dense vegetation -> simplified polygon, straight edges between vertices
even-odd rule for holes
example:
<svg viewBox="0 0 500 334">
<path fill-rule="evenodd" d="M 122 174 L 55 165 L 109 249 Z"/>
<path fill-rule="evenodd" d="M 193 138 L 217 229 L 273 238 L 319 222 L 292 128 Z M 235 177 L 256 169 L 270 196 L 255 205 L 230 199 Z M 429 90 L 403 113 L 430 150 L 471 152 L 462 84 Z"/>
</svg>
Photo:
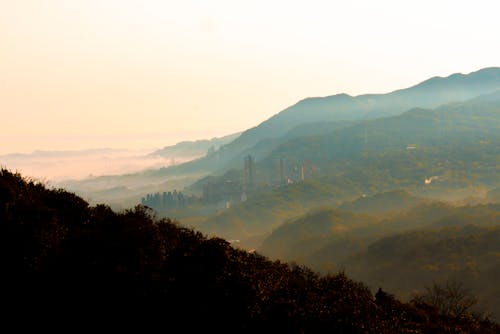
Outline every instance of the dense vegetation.
<svg viewBox="0 0 500 334">
<path fill-rule="evenodd" d="M 379 206 L 402 208 L 416 199 L 405 192 L 395 191 L 343 204 L 340 208 L 348 208 L 356 212 L 343 211 L 333 208 L 324 208 L 311 211 L 278 227 L 263 242 L 260 252 L 270 257 L 299 263 L 323 273 L 343 269 L 351 276 L 364 282 L 373 290 L 381 286 L 401 298 L 410 298 L 411 294 L 434 282 L 459 280 L 478 297 L 479 305 L 493 314 L 496 318 L 500 318 L 500 291 L 497 286 L 500 272 L 500 204 L 491 204 L 456 206 L 442 202 L 426 200 L 414 203 L 413 207 L 381 215 Z"/>
<path fill-rule="evenodd" d="M 80 198 L 63 190 L 48 190 L 44 185 L 27 180 L 6 170 L 0 170 L 0 219 L 3 238 L 8 238 L 21 230 L 23 259 L 23 296 L 26 301 L 36 298 L 49 302 L 63 297 L 72 302 L 63 304 L 68 307 L 84 300 L 92 300 L 94 304 L 108 300 L 129 301 L 128 306 L 134 305 L 130 298 L 146 296 L 155 300 L 155 307 L 162 312 L 162 317 L 156 320 L 167 331 L 181 324 L 183 331 L 197 328 L 205 331 L 232 332 L 267 332 L 272 330 L 289 333 L 337 332 L 342 333 L 390 333 L 399 332 L 426 333 L 445 332 L 496 333 L 500 327 L 485 318 L 465 312 L 458 314 L 444 312 L 423 297 L 412 303 L 402 303 L 381 290 L 374 296 L 363 284 L 352 281 L 343 274 L 321 276 L 307 268 L 270 260 L 258 254 L 232 248 L 227 241 L 217 238 L 207 238 L 198 232 L 183 227 L 168 219 L 157 220 L 142 206 L 117 214 L 105 205 L 90 206 Z"/>
<path fill-rule="evenodd" d="M 454 130 L 465 130 L 464 140 L 470 144 L 470 140 L 488 143 L 477 130 L 474 117 L 461 117 L 459 109 L 447 108 L 438 111 L 449 118 L 417 109 L 413 110 L 414 117 L 407 113 L 403 118 L 393 117 L 414 108 L 434 108 L 451 103 L 459 104 L 467 100 L 500 90 L 500 67 L 483 69 L 466 75 L 454 74 L 446 78 L 434 77 L 415 86 L 385 94 L 370 94 L 353 97 L 345 94 L 305 99 L 287 108 L 260 124 L 243 132 L 240 136 L 211 154 L 183 164 L 130 175 L 101 177 L 80 182 L 69 182 L 61 185 L 67 189 L 73 189 L 87 198 L 103 200 L 107 203 L 121 203 L 139 199 L 147 193 L 180 189 L 209 174 L 221 175 L 232 168 L 242 168 L 242 157 L 251 154 L 257 163 L 264 161 L 257 170 L 275 171 L 274 160 L 279 155 L 289 160 L 289 168 L 307 158 L 315 165 L 323 164 L 322 172 L 331 168 L 326 162 L 338 161 L 339 156 L 350 157 L 368 150 L 386 151 L 391 146 L 400 148 L 413 143 L 414 137 L 422 141 L 418 148 L 438 143 L 447 137 L 460 143 L 462 136 Z M 498 133 L 498 104 L 485 124 L 485 117 L 478 117 L 478 123 L 488 126 Z M 95 194 L 100 190 L 112 188 L 125 185 L 120 198 L 107 193 Z M 486 106 L 477 104 L 470 111 L 482 111 Z M 135 189 L 139 187 L 143 190 L 140 196 Z"/>
<path fill-rule="evenodd" d="M 266 152 L 266 157 L 257 159 L 255 171 L 255 190 L 244 203 L 233 202 L 228 210 L 214 212 L 198 206 L 182 213 L 182 219 L 205 233 L 231 239 L 243 240 L 251 248 L 259 247 L 258 243 L 286 220 L 295 218 L 312 209 L 322 206 L 333 206 L 362 197 L 402 189 L 419 197 L 457 200 L 472 196 L 481 196 L 486 200 L 486 193 L 494 187 L 498 187 L 498 158 L 500 154 L 500 91 L 459 103 L 454 103 L 431 110 L 413 109 L 396 116 L 363 121 L 324 123 L 322 128 L 315 123 L 299 128 L 299 138 L 289 134 L 279 138 L 265 140 L 266 145 L 256 145 L 253 151 L 258 157 Z M 242 182 L 241 165 L 239 169 L 232 169 L 222 174 L 206 177 L 193 184 L 190 190 L 200 189 L 209 182 L 220 189 L 226 184 L 237 184 Z M 390 203 L 381 201 L 378 210 L 390 210 Z M 408 199 L 408 204 L 415 203 L 416 199 Z M 496 194 L 491 191 L 488 201 Z M 313 126 L 319 129 L 314 136 Z M 340 209 L 351 211 L 346 205 Z M 281 171 L 281 160 L 285 176 Z"/>
<path fill-rule="evenodd" d="M 412 293 L 434 282 L 459 281 L 478 298 L 478 308 L 491 313 L 496 319 L 500 319 L 500 290 L 498 282 L 500 275 L 500 225 L 488 227 L 482 227 L 471 224 L 477 220 L 472 219 L 470 225 L 431 229 L 424 229 L 397 234 L 383 238 L 372 243 L 364 250 L 349 259 L 345 259 L 343 265 L 349 275 L 364 282 L 373 288 L 381 286 L 401 297 L 410 298 Z M 497 207 L 496 222 L 498 222 L 498 205 Z"/>
</svg>

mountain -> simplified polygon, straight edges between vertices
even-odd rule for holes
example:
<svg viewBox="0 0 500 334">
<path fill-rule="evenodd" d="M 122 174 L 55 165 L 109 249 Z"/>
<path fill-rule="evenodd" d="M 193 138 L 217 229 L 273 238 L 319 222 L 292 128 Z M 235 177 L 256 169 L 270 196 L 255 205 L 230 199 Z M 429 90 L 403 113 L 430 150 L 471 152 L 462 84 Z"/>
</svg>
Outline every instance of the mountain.
<svg viewBox="0 0 500 334">
<path fill-rule="evenodd" d="M 500 67 L 491 67 L 467 74 L 456 73 L 444 78 L 435 77 L 409 88 L 399 90 L 386 94 L 367 94 L 353 97 L 346 94 L 341 94 L 324 97 L 308 98 L 300 101 L 294 105 L 289 107 L 253 128 L 247 130 L 226 148 L 226 154 L 232 153 L 254 145 L 260 140 L 267 138 L 275 138 L 283 135 L 295 127 L 305 123 L 341 121 L 371 119 L 400 114 L 411 108 L 435 108 L 443 104 L 465 101 L 479 95 L 491 93 L 500 89 Z"/>
<path fill-rule="evenodd" d="M 344 211 L 331 207 L 312 210 L 305 214 L 290 220 L 273 230 L 271 234 L 264 239 L 259 251 L 268 256 L 298 262 L 319 271 L 324 272 L 342 267 L 349 268 L 349 258 L 359 252 L 366 250 L 366 246 L 381 239 L 404 231 L 423 230 L 433 231 L 444 228 L 461 228 L 472 223 L 481 228 L 496 228 L 499 224 L 499 204 L 493 204 L 457 207 L 443 202 L 424 200 L 414 207 L 396 212 L 388 212 L 384 215 L 370 215 Z"/>
<path fill-rule="evenodd" d="M 217 152 L 184 164 L 159 170 L 159 173 L 166 176 L 187 173 L 216 173 L 221 174 L 230 168 L 239 167 L 241 163 L 240 159 L 244 153 L 252 153 L 252 148 L 261 141 L 267 141 L 260 145 L 267 148 L 266 153 L 276 145 L 281 144 L 282 140 L 274 140 L 295 131 L 299 134 L 301 130 L 293 130 L 308 123 L 328 123 L 345 125 L 349 122 L 398 115 L 412 108 L 435 108 L 443 104 L 464 101 L 483 94 L 487 94 L 500 89 L 500 67 L 491 67 L 467 74 L 456 73 L 444 78 L 435 77 L 414 86 L 385 94 L 367 94 L 353 97 L 346 94 L 341 94 L 325 97 L 307 98 L 285 109 L 257 126 L 247 130 L 228 144 L 221 146 Z M 257 161 L 266 156 L 256 148 Z M 321 131 L 315 134 L 324 133 L 325 128 L 315 127 Z M 311 133 L 315 126 L 311 126 L 307 132 Z"/>
<path fill-rule="evenodd" d="M 330 208 L 313 210 L 304 215 L 283 224 L 274 230 L 263 242 L 262 246 L 259 251 L 273 258 L 283 259 L 289 261 L 297 261 L 302 262 L 304 257 L 313 252 L 320 249 L 333 240 L 343 240 L 352 233 L 352 230 L 364 226 L 375 224 L 378 220 L 368 215 L 358 214 L 352 212 L 342 211 Z"/>
<path fill-rule="evenodd" d="M 63 190 L 49 190 L 40 184 L 25 180 L 21 176 L 2 169 L 0 173 L 0 234 L 5 245 L 12 245 L 6 240 L 20 230 L 23 272 L 19 294 L 27 304 L 23 314 L 30 316 L 32 311 L 41 314 L 39 307 L 51 303 L 51 312 L 63 309 L 77 310 L 82 303 L 91 302 L 93 310 L 102 310 L 109 317 L 109 310 L 120 311 L 120 318 L 125 315 L 156 328 L 161 325 L 166 331 L 181 329 L 188 332 L 247 333 L 265 332 L 310 333 L 338 332 L 349 333 L 440 332 L 452 328 L 456 332 L 475 331 L 488 334 L 498 332 L 500 326 L 485 317 L 466 312 L 459 317 L 442 312 L 432 304 L 403 303 L 381 289 L 375 295 L 361 283 L 353 281 L 342 273 L 322 276 L 305 267 L 270 260 L 259 254 L 236 249 L 220 238 L 207 238 L 200 233 L 186 228 L 170 220 L 156 220 L 141 206 L 117 214 L 104 204 L 92 207 L 81 198 Z M 16 252 L 12 252 L 4 268 L 8 272 L 13 272 Z M 154 299 L 155 303 L 137 303 L 137 297 Z M 92 323 L 93 316 L 84 321 Z"/>
<path fill-rule="evenodd" d="M 314 122 L 369 119 L 396 115 L 412 108 L 435 108 L 443 104 L 468 100 L 479 95 L 487 94 L 500 89 L 500 68 L 491 67 L 479 70 L 466 75 L 458 73 L 449 76 L 445 78 L 435 77 L 411 87 L 386 94 L 367 94 L 353 97 L 346 94 L 341 94 L 325 97 L 307 98 L 275 115 L 255 128 L 244 132 L 240 140 L 244 140 L 247 137 L 271 137 L 271 132 L 265 129 L 272 129 L 273 136 L 279 136 L 292 128 L 306 122 Z M 265 133 L 264 135 L 255 136 L 258 132 Z"/>
<path fill-rule="evenodd" d="M 435 282 L 460 281 L 480 299 L 481 304 L 493 313 L 500 320 L 500 312 L 498 308 L 500 297 L 495 276 L 500 272 L 500 240 L 499 204 L 493 204 L 456 207 L 452 205 L 440 202 L 423 201 L 415 207 L 383 216 L 373 216 L 343 211 L 332 208 L 313 210 L 276 228 L 263 242 L 258 251 L 267 256 L 302 264 L 324 273 L 337 271 L 341 268 L 357 279 L 367 283 L 373 289 L 384 287 L 402 298 L 409 298 L 411 294 Z"/>
<path fill-rule="evenodd" d="M 188 161 L 215 153 L 222 146 L 238 137 L 240 133 L 235 133 L 224 137 L 193 141 L 184 141 L 172 146 L 168 146 L 156 151 L 131 158 L 118 160 L 109 158 L 116 151 L 110 150 L 99 150 L 89 151 L 88 156 L 92 153 L 96 153 L 96 162 L 104 165 L 109 169 L 104 172 L 93 174 L 98 176 L 89 176 L 89 168 L 81 159 L 76 162 L 78 166 L 87 171 L 84 179 L 77 179 L 69 177 L 54 183 L 55 185 L 75 192 L 94 204 L 105 202 L 117 210 L 131 207 L 140 202 L 142 196 L 147 193 L 184 188 L 204 176 L 208 172 L 185 172 L 181 175 L 174 173 L 166 176 L 163 172 L 169 165 L 171 170 L 176 170 L 178 165 L 184 164 Z M 63 164 L 67 166 L 68 160 L 62 161 L 63 155 L 44 151 L 44 155 L 51 154 L 55 159 L 44 163 L 53 167 L 55 163 Z M 116 172 L 121 164 L 126 164 L 129 169 L 135 164 L 140 165 L 125 175 L 125 169 L 121 172 Z M 16 166 L 20 164 L 8 163 L 7 166 Z M 4 158 L 0 155 L 0 161 Z M 41 169 L 38 164 L 37 169 Z"/>
<path fill-rule="evenodd" d="M 344 211 L 348 211 L 360 213 L 375 214 L 386 214 L 391 212 L 395 212 L 410 208 L 415 206 L 424 199 L 413 195 L 406 190 L 400 189 L 390 191 L 368 196 L 364 195 L 355 201 L 345 202 L 337 208 Z"/>
<path fill-rule="evenodd" d="M 366 250 L 345 261 L 342 265 L 348 274 L 365 282 L 373 288 L 383 286 L 390 291 L 403 298 L 409 298 L 412 292 L 436 282 L 451 281 L 460 281 L 478 297 L 481 305 L 491 311 L 496 319 L 500 319 L 500 292 L 497 281 L 500 270 L 500 228 L 498 221 L 496 226 L 486 228 L 474 225 L 475 219 L 470 216 L 469 225 L 439 229 L 428 229 L 408 232 L 385 237 L 369 245 Z"/>
<path fill-rule="evenodd" d="M 370 94 L 353 97 L 345 94 L 305 99 L 279 113 L 255 127 L 245 131 L 232 141 L 220 146 L 218 150 L 209 152 L 206 156 L 181 164 L 129 175 L 124 180 L 120 175 L 107 177 L 104 183 L 99 180 L 86 182 L 86 188 L 104 190 L 101 185 L 108 183 L 109 187 L 124 186 L 128 187 L 127 179 L 139 180 L 144 177 L 156 183 L 164 183 L 172 179 L 200 177 L 211 174 L 222 175 L 231 168 L 241 168 L 243 156 L 252 154 L 257 162 L 272 156 L 276 157 L 288 153 L 282 150 L 284 144 L 294 147 L 294 144 L 287 144 L 290 140 L 297 139 L 296 144 L 301 145 L 299 138 L 310 138 L 358 125 L 357 142 L 361 138 L 363 144 L 375 135 L 374 131 L 385 131 L 392 128 L 383 129 L 377 128 L 372 130 L 362 121 L 384 116 L 401 114 L 412 108 L 433 108 L 443 104 L 462 101 L 469 98 L 495 91 L 500 89 L 500 67 L 491 67 L 467 74 L 454 74 L 444 78 L 435 77 L 409 88 L 399 90 L 386 94 Z M 183 147 L 191 147 L 198 145 L 185 143 L 176 148 L 182 151 Z M 79 183 L 71 183 L 71 190 L 79 191 Z M 351 147 L 351 143 L 345 142 L 344 146 Z M 446 120 L 442 120 L 440 125 L 446 125 Z M 164 153 L 170 152 L 173 148 L 168 148 Z M 203 141 L 202 146 L 208 144 Z M 393 126 L 398 126 L 397 121 Z M 358 126 L 361 121 L 362 127 Z"/>
<path fill-rule="evenodd" d="M 222 137 L 202 140 L 190 141 L 184 141 L 176 144 L 172 146 L 167 146 L 159 150 L 155 151 L 150 154 L 152 156 L 159 156 L 169 158 L 190 158 L 194 157 L 198 158 L 217 151 L 220 147 L 229 143 L 238 137 L 242 133 L 235 133 Z"/>
<path fill-rule="evenodd" d="M 209 235 L 217 235 L 229 239 L 236 239 L 244 243 L 245 239 L 258 236 L 262 237 L 287 220 L 303 214 L 311 207 L 328 203 L 338 203 L 341 198 L 353 196 L 359 192 L 347 182 L 339 180 L 335 183 L 323 183 L 314 181 L 297 183 L 289 187 L 277 187 L 267 186 L 256 193 L 245 201 L 232 205 L 229 209 L 221 210 L 204 218 L 196 227 L 203 232 Z M 249 248 L 255 248 L 259 244 L 252 244 Z"/>
<path fill-rule="evenodd" d="M 492 143 L 500 140 L 500 89 L 490 94 L 483 95 L 460 103 L 452 103 L 433 109 L 414 108 L 396 116 L 368 120 L 333 131 L 329 134 L 311 137 L 301 137 L 287 142 L 275 148 L 272 152 L 273 156 L 283 156 L 292 159 L 305 159 L 313 161 L 328 161 L 351 157 L 366 152 L 386 151 L 395 148 L 414 149 L 423 146 L 467 145 L 481 142 L 485 144 Z"/>
<path fill-rule="evenodd" d="M 251 153 L 256 162 L 255 184 L 274 184 L 277 179 L 277 158 L 284 160 L 284 176 L 298 184 L 289 186 L 295 202 L 286 204 L 266 205 L 262 212 L 268 219 L 267 227 L 259 219 L 255 210 L 250 209 L 254 200 L 250 198 L 248 202 L 207 218 L 207 210 L 196 219 L 196 226 L 207 233 L 216 232 L 231 239 L 254 238 L 257 234 L 263 236 L 288 218 L 302 214 L 313 207 L 320 205 L 334 194 L 336 202 L 356 199 L 364 193 L 370 195 L 403 187 L 420 196 L 466 198 L 478 190 L 499 186 L 495 171 L 500 143 L 500 91 L 461 102 L 455 102 L 433 109 L 413 108 L 395 116 L 373 119 L 344 121 L 310 122 L 306 117 L 304 122 L 287 131 L 280 137 L 262 139 L 249 148 L 243 140 L 245 132 L 231 142 L 201 158 L 183 164 L 124 175 L 111 175 L 58 184 L 94 202 L 104 201 L 119 209 L 138 203 L 148 193 L 181 190 L 186 193 L 201 195 L 208 174 L 216 187 L 228 180 L 238 185 L 243 177 L 243 157 Z M 492 68 L 464 76 L 453 76 L 446 78 L 436 78 L 408 90 L 398 91 L 392 95 L 407 95 L 414 89 L 423 92 L 425 87 L 447 87 L 446 83 L 455 88 L 474 78 L 489 77 L 494 78 L 499 69 Z M 302 168 L 306 179 L 322 177 L 318 182 L 334 185 L 310 198 L 309 192 L 300 190 Z M 263 194 L 271 188 L 259 187 L 258 195 L 262 198 L 277 198 Z M 432 181 L 432 186 L 421 187 L 425 179 Z M 121 195 L 112 190 L 118 187 L 125 191 Z M 486 84 L 491 86 L 491 80 L 485 79 Z M 287 196 L 278 195 L 285 201 Z M 476 87 L 485 88 L 475 82 Z M 197 224 L 206 220 L 208 224 Z"/>
<path fill-rule="evenodd" d="M 389 210 L 377 210 L 372 214 L 366 213 L 365 203 L 377 203 L 382 205 L 381 200 L 394 203 L 394 196 L 402 192 L 398 190 L 380 194 L 354 201 L 348 202 L 337 207 L 325 207 L 311 210 L 305 214 L 291 219 L 274 229 L 263 241 L 259 251 L 268 256 L 307 264 L 318 270 L 325 272 L 329 268 L 335 268 L 339 263 L 355 253 L 364 249 L 366 244 L 386 235 L 393 233 L 429 225 L 434 221 L 452 214 L 454 207 L 443 203 L 425 200 L 412 201 L 419 198 L 404 194 L 411 199 L 411 203 L 401 199 L 401 210 L 395 211 Z M 338 208 L 345 208 L 360 209 L 360 212 L 342 211 Z"/>
<path fill-rule="evenodd" d="M 199 189 L 209 182 L 216 189 L 222 189 L 228 184 L 234 185 L 236 190 L 219 199 L 232 202 L 231 206 L 215 213 L 198 216 L 195 227 L 206 233 L 218 235 L 225 238 L 242 240 L 250 238 L 255 242 L 258 235 L 262 240 L 287 220 L 302 215 L 313 208 L 326 205 L 332 207 L 342 204 L 341 209 L 374 214 L 386 214 L 390 211 L 407 208 L 419 202 L 419 198 L 439 198 L 451 201 L 481 194 L 486 201 L 486 194 L 489 189 L 499 186 L 497 168 L 500 151 L 500 91 L 463 102 L 450 104 L 434 109 L 412 109 L 400 115 L 372 120 L 358 121 L 353 124 L 340 127 L 328 134 L 293 139 L 281 144 L 255 166 L 255 176 L 256 188 L 243 203 L 238 201 L 243 191 L 242 185 L 243 173 L 241 169 L 199 180 L 195 183 Z M 284 173 L 288 184 L 283 184 L 277 176 L 277 157 L 282 157 L 284 162 Z M 193 209 L 194 216 L 202 209 Z M 308 170 L 300 166 L 313 166 Z M 253 243 L 251 248 L 260 247 Z"/>
</svg>

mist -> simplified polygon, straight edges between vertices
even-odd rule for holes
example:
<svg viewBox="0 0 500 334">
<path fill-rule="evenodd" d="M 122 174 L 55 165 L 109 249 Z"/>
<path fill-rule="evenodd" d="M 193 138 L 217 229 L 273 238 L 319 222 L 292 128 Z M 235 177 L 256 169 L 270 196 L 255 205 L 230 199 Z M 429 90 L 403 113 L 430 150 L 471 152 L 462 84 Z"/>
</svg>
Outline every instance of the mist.
<svg viewBox="0 0 500 334">
<path fill-rule="evenodd" d="M 153 168 L 165 167 L 191 160 L 199 156 L 187 157 L 165 157 L 154 155 L 149 155 L 153 150 L 98 149 L 97 149 L 89 150 L 65 151 L 37 151 L 27 154 L 16 154 L 0 155 L 0 165 L 12 171 L 16 171 L 26 176 L 40 180 L 51 182 L 58 182 L 66 180 L 81 180 L 86 178 L 107 175 L 115 175 L 131 173 Z"/>
</svg>

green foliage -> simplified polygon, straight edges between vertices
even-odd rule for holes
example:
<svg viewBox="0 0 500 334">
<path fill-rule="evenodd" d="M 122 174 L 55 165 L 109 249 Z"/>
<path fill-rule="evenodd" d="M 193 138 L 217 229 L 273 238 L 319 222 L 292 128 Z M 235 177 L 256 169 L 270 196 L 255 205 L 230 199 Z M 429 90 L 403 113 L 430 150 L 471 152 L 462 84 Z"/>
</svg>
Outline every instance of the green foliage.
<svg viewBox="0 0 500 334">
<path fill-rule="evenodd" d="M 405 298 L 409 298 L 412 293 L 436 282 L 451 280 L 463 282 L 465 288 L 470 289 L 478 299 L 478 306 L 491 312 L 495 318 L 500 317 L 498 310 L 498 277 L 500 266 L 500 226 L 491 226 L 483 227 L 472 225 L 459 226 L 434 229 L 424 229 L 396 234 L 382 238 L 372 243 L 363 251 L 350 258 L 345 258 L 341 263 L 350 276 L 362 281 L 374 288 L 381 286 Z M 479 224 L 481 220 L 470 220 Z"/>
<path fill-rule="evenodd" d="M 312 253 L 319 250 L 334 241 L 339 242 L 348 240 L 353 230 L 362 226 L 374 224 L 376 218 L 367 215 L 330 209 L 317 209 L 309 212 L 303 216 L 285 223 L 274 230 L 264 241 L 260 250 L 266 255 L 287 260 L 291 260 L 303 262 Z"/>
<path fill-rule="evenodd" d="M 207 218 L 206 222 L 197 226 L 205 232 L 233 239 L 241 239 L 270 233 L 287 219 L 291 219 L 321 205 L 334 205 L 359 198 L 362 194 L 379 196 L 371 199 L 371 203 L 361 200 L 350 205 L 346 202 L 341 209 L 362 212 L 362 205 L 367 213 L 386 213 L 414 205 L 419 201 L 418 197 L 457 199 L 498 186 L 498 162 L 500 142 L 500 92 L 467 101 L 443 106 L 434 110 L 414 109 L 397 116 L 349 123 L 334 123 L 329 133 L 323 128 L 316 135 L 286 138 L 279 146 L 265 145 L 266 149 L 273 147 L 273 152 L 256 164 L 256 178 L 260 186 L 248 201 L 234 206 L 229 210 Z M 294 183 L 277 187 L 271 186 L 276 180 L 276 157 L 284 157 L 286 174 Z M 204 180 L 240 180 L 242 175 L 232 170 L 220 177 L 213 176 Z M 302 165 L 314 166 L 314 173 L 308 169 L 302 181 Z M 306 126 L 302 133 L 311 134 L 310 129 Z M 494 198 L 495 193 L 491 192 L 488 198 Z M 432 183 L 424 183 L 431 178 Z"/>
<path fill-rule="evenodd" d="M 87 300 L 94 309 L 103 303 L 112 307 L 105 314 L 120 307 L 136 318 L 142 316 L 145 305 L 137 301 L 138 296 L 154 298 L 154 311 L 161 316 L 148 316 L 146 325 L 161 325 L 164 330 L 205 331 L 249 333 L 275 331 L 290 333 L 318 333 L 331 332 L 356 333 L 426 332 L 431 328 L 428 319 L 432 319 L 432 328 L 439 330 L 451 327 L 467 332 L 472 323 L 465 321 L 457 322 L 453 319 L 418 307 L 395 302 L 391 308 L 380 306 L 363 284 L 352 281 L 343 274 L 320 276 L 308 268 L 269 260 L 261 255 L 232 248 L 228 242 L 219 238 L 210 238 L 167 219 L 156 220 L 142 205 L 118 214 L 103 204 L 90 208 L 84 200 L 62 190 L 48 190 L 42 185 L 26 181 L 19 175 L 2 170 L 0 174 L 0 225 L 2 238 L 11 237 L 18 228 L 22 230 L 24 268 L 22 286 L 23 301 L 29 306 L 32 299 L 69 309 Z M 498 325 L 484 321 L 479 323 L 479 330 L 485 333 L 498 331 Z M 129 323 L 130 319 L 120 318 L 122 322 Z M 85 322 L 94 320 L 86 317 Z M 398 309 L 405 310 L 398 315 Z"/>
<path fill-rule="evenodd" d="M 500 273 L 498 227 L 500 208 L 498 204 L 489 204 L 457 207 L 443 202 L 423 201 L 417 205 L 401 212 L 375 216 L 345 212 L 329 208 L 313 210 L 278 227 L 262 242 L 262 247 L 258 249 L 265 255 L 290 261 L 296 261 L 324 273 L 337 271 L 340 267 L 345 269 L 350 275 L 374 288 L 382 286 L 396 293 L 401 297 L 407 297 L 433 280 L 460 279 L 480 298 L 480 306 L 492 311 L 494 317 L 499 317 L 497 305 L 498 291 L 495 277 Z M 379 196 L 363 198 L 361 202 L 357 201 L 350 203 L 357 204 L 380 200 Z M 363 211 L 367 208 L 363 205 L 356 205 Z"/>
<path fill-rule="evenodd" d="M 422 202 L 422 198 L 413 195 L 406 190 L 400 189 L 376 194 L 372 196 L 368 196 L 364 195 L 354 201 L 346 202 L 342 203 L 338 208 L 345 211 L 373 214 L 382 214 L 386 215 L 392 212 L 396 212 L 411 208 Z"/>
</svg>

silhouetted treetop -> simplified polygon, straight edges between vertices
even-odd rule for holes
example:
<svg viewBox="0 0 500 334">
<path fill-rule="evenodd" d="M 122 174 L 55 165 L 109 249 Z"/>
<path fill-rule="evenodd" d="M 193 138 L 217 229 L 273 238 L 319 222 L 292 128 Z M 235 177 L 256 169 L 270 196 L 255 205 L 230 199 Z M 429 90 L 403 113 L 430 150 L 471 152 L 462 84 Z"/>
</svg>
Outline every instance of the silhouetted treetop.
<svg viewBox="0 0 500 334">
<path fill-rule="evenodd" d="M 118 213 L 104 205 L 90 206 L 78 196 L 60 189 L 50 190 L 43 185 L 6 170 L 0 170 L 0 225 L 3 242 L 20 230 L 23 240 L 23 275 L 21 297 L 29 306 L 31 300 L 40 300 L 62 305 L 67 308 L 89 300 L 93 308 L 111 302 L 142 314 L 141 308 L 154 309 L 158 317 L 148 316 L 148 322 L 157 324 L 166 332 L 180 327 L 184 333 L 194 330 L 246 333 L 276 331 L 286 333 L 390 333 L 470 332 L 493 333 L 499 330 L 498 324 L 471 317 L 457 319 L 414 304 L 406 304 L 390 299 L 390 303 L 379 297 L 375 298 L 363 284 L 351 280 L 343 273 L 321 276 L 305 267 L 270 260 L 260 255 L 233 248 L 227 241 L 219 238 L 209 238 L 170 219 L 155 219 L 149 210 L 141 206 Z M 147 296 L 155 301 L 154 308 L 137 301 L 139 296 Z M 129 319 L 121 318 L 127 324 Z"/>
</svg>

